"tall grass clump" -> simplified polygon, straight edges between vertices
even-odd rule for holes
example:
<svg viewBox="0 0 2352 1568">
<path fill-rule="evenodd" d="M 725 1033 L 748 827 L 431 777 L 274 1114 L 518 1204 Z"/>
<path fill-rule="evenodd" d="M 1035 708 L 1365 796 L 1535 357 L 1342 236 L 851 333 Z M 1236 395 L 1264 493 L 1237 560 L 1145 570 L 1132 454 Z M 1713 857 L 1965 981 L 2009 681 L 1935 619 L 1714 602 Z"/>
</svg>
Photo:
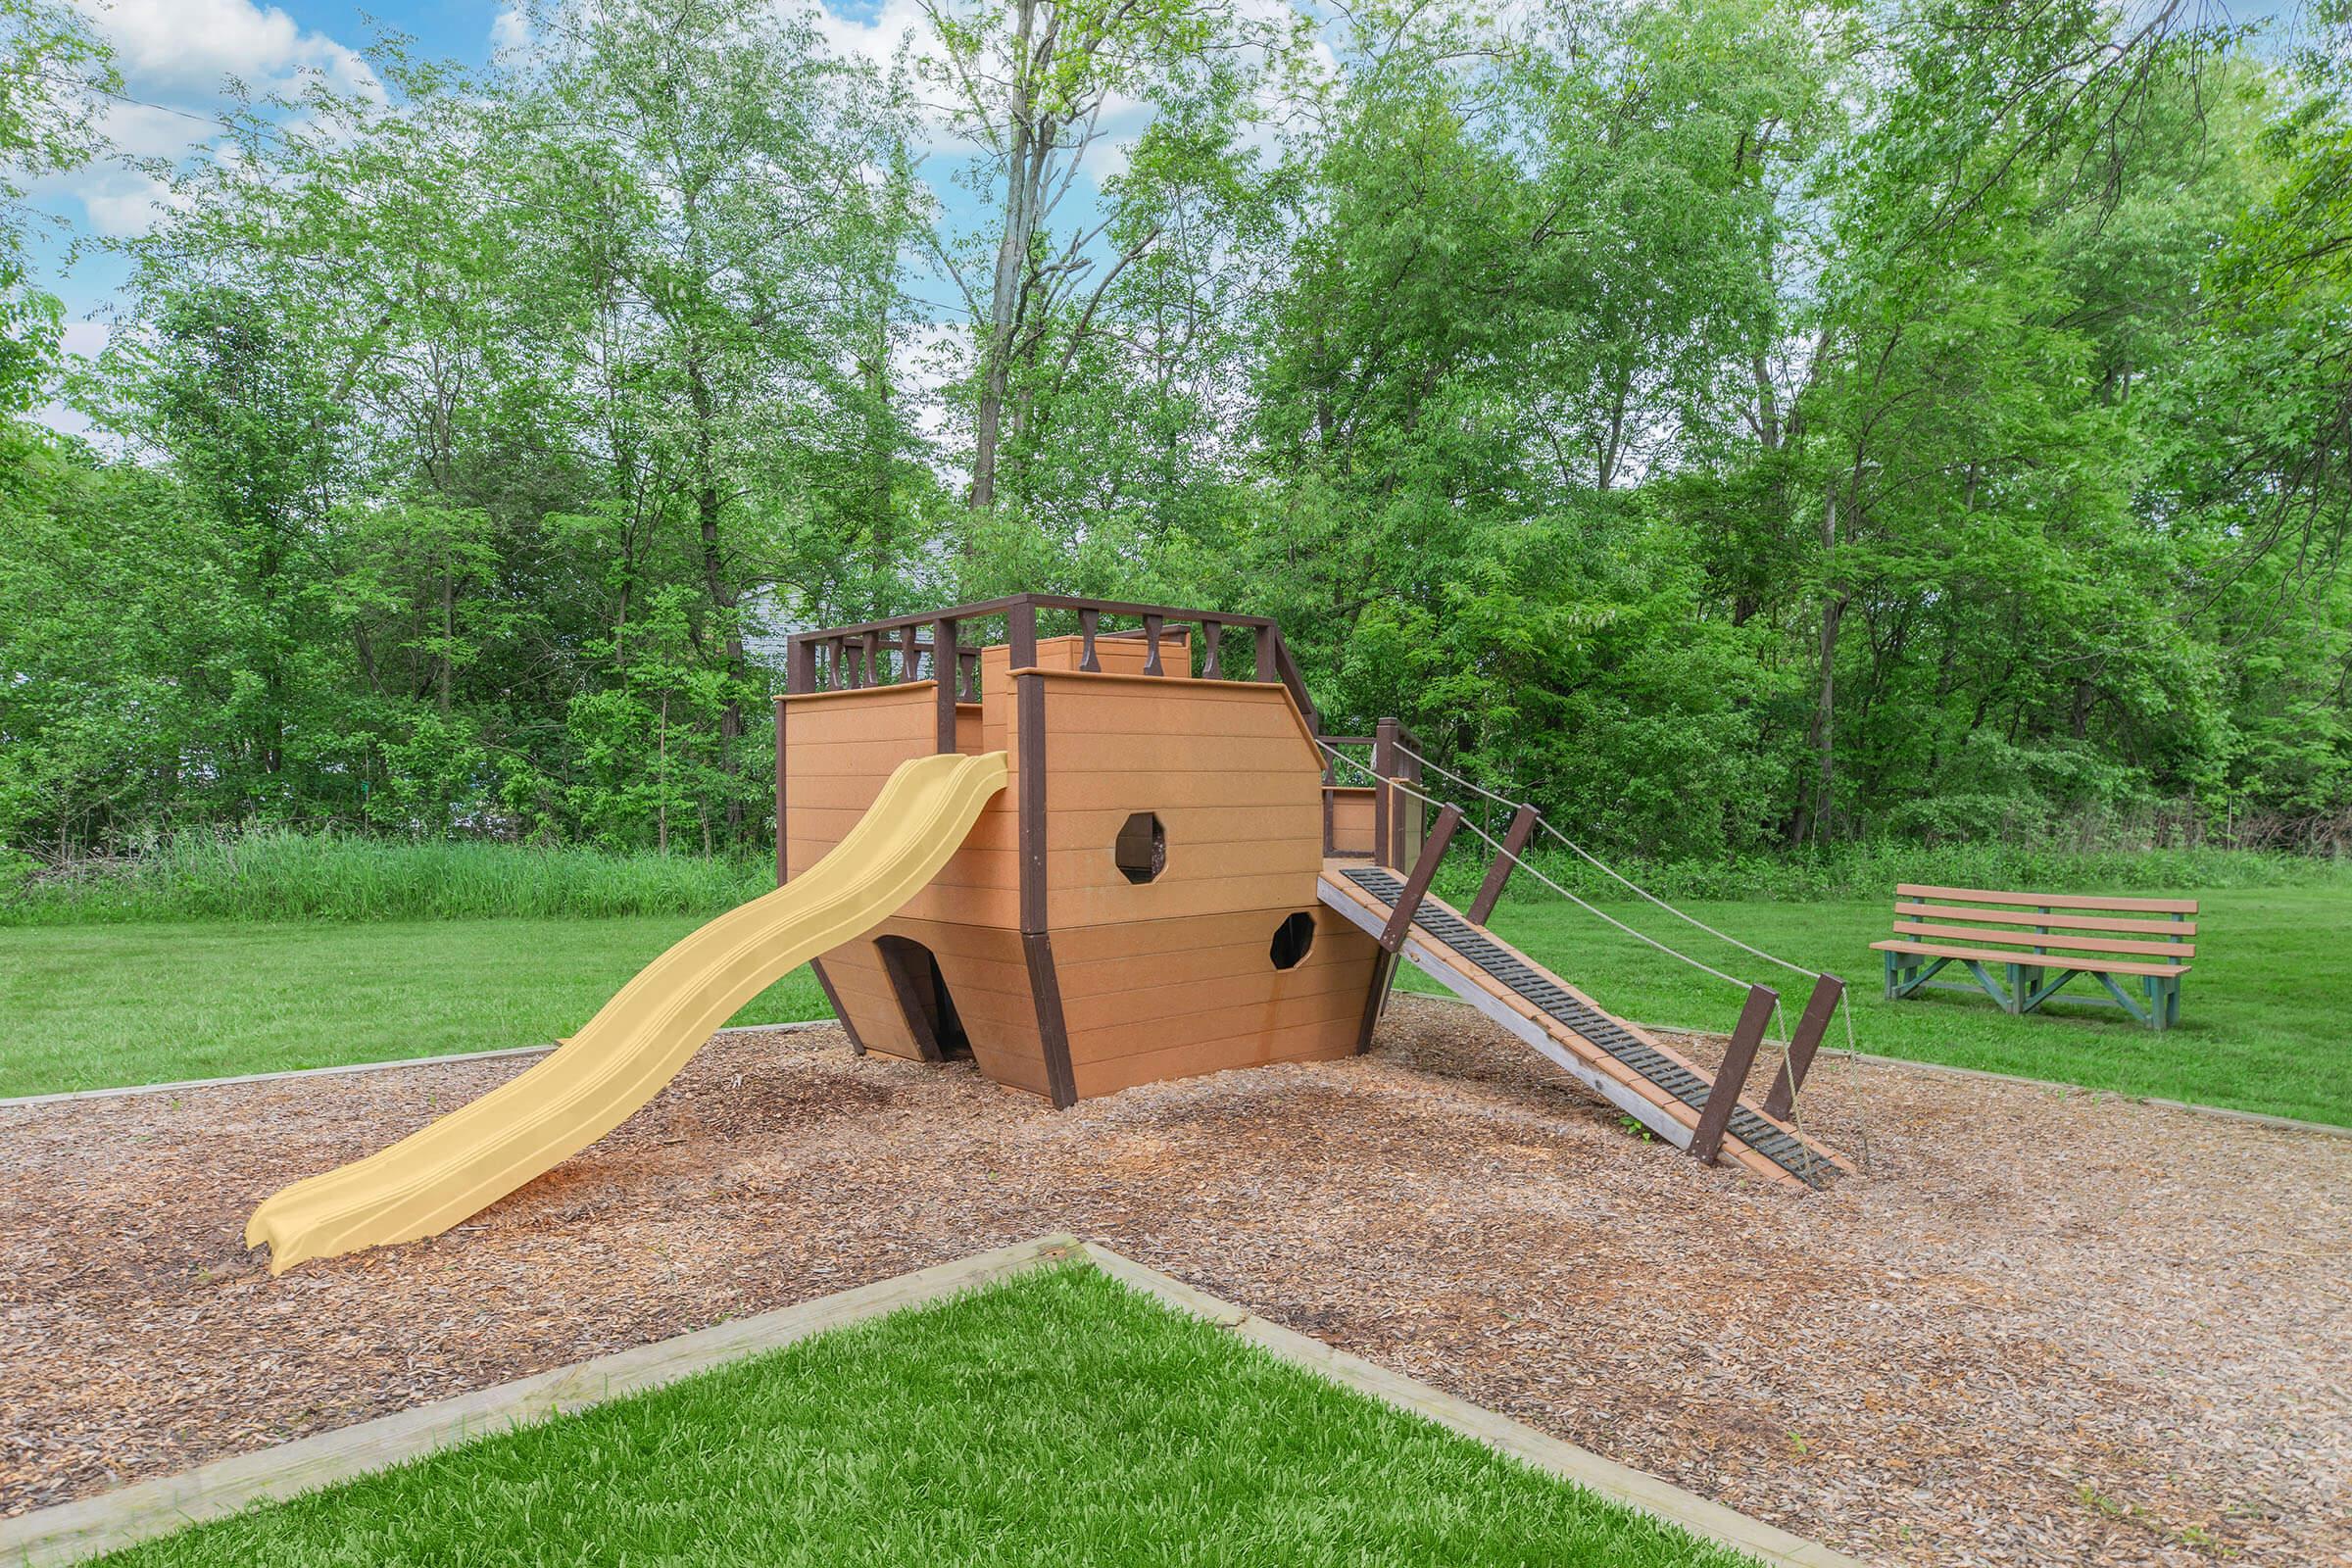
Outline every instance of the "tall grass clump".
<svg viewBox="0 0 2352 1568">
<path fill-rule="evenodd" d="M 0 886 L 0 923 L 24 925 L 147 921 L 374 920 L 507 917 L 572 918 L 721 912 L 773 887 L 773 861 L 764 857 L 708 858 L 576 847 L 534 847 L 479 841 L 409 841 L 259 829 L 235 836 L 183 835 L 132 856 L 28 871 Z"/>
</svg>

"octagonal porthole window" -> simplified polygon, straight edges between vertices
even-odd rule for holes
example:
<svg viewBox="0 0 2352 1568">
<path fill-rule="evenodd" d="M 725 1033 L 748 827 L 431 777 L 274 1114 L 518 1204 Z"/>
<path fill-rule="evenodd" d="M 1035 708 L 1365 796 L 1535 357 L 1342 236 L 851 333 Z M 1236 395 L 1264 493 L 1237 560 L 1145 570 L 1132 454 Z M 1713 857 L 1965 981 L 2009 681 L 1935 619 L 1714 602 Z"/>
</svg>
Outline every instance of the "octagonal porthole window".
<svg viewBox="0 0 2352 1568">
<path fill-rule="evenodd" d="M 1272 964 L 1278 971 L 1297 967 L 1311 952 L 1316 930 L 1314 915 L 1310 912 L 1302 911 L 1289 915 L 1277 928 L 1270 944 L 1269 956 Z"/>
<path fill-rule="evenodd" d="M 1164 871 L 1166 856 L 1164 830 L 1155 813 L 1145 811 L 1131 814 L 1121 826 L 1114 844 L 1114 858 L 1119 870 L 1132 884 L 1151 883 Z"/>
</svg>

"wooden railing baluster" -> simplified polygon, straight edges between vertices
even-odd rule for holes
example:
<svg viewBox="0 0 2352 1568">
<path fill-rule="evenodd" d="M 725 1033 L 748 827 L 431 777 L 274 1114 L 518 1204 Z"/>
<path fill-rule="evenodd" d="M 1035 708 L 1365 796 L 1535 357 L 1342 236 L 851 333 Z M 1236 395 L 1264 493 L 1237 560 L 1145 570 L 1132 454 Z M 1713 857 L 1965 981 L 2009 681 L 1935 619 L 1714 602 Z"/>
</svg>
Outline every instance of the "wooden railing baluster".
<svg viewBox="0 0 2352 1568">
<path fill-rule="evenodd" d="M 1704 1105 L 1687 1152 L 1705 1163 L 1713 1162 L 1751 1067 L 1766 1028 L 1778 1003 L 1778 994 L 1766 986 L 1751 985 L 1747 999 Z"/>
<path fill-rule="evenodd" d="M 1102 667 L 1097 652 L 1096 641 L 1100 618 L 1099 612 L 1083 609 L 1079 613 L 1082 640 L 1081 657 L 1078 666 L 1081 671 L 1100 672 Z"/>
<path fill-rule="evenodd" d="M 1163 618 L 1155 614 L 1148 614 L 1144 617 L 1144 637 L 1146 649 L 1146 659 L 1142 672 L 1152 677 L 1164 674 L 1160 654 L 1160 640 Z"/>
<path fill-rule="evenodd" d="M 1472 924 L 1486 924 L 1502 892 L 1512 869 L 1530 838 L 1536 825 L 1538 813 L 1531 805 L 1521 805 L 1514 814 L 1501 845 L 1467 913 Z"/>
<path fill-rule="evenodd" d="M 1426 839 L 1379 940 L 1383 949 L 1392 956 L 1399 951 L 1462 815 L 1460 808 L 1449 804 L 1444 808 Z"/>
<path fill-rule="evenodd" d="M 1788 1045 L 1786 1061 L 1765 1102 L 1767 1115 L 1786 1121 L 1793 1107 L 1795 1099 L 1844 989 L 1841 979 L 1825 974 L 1817 976 L 1811 995 Z"/>
</svg>

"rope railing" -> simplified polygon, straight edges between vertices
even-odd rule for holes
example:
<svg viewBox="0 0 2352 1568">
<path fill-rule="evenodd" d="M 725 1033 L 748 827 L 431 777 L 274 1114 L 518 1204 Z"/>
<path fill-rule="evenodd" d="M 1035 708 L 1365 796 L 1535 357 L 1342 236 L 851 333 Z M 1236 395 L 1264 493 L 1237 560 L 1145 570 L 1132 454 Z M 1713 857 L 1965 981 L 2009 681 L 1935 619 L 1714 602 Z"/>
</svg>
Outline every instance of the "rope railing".
<svg viewBox="0 0 2352 1568">
<path fill-rule="evenodd" d="M 1492 847 L 1499 857 L 1594 917 L 1690 966 L 1744 991 L 1751 983 L 1721 971 L 1625 923 L 1568 890 L 1476 823 L 1463 816 L 1458 822 Z M 1818 980 L 1836 977 L 1786 959 L 1723 932 L 1640 886 L 1561 832 L 1538 811 L 1535 822 L 1585 861 L 1652 905 L 1724 943 L 1789 971 Z M 1526 807 L 1401 744 L 1396 745 L 1396 753 L 1466 789 L 1515 812 Z M 1446 804 L 1398 779 L 1382 777 L 1373 767 L 1344 756 L 1318 739 L 1317 743 L 1334 760 L 1346 763 L 1375 780 L 1435 808 Z M 1841 1014 L 1847 1039 L 1844 1069 L 1849 1078 L 1858 1053 L 1850 1007 L 1841 1001 L 1837 1010 Z M 1791 1039 L 1777 993 L 1773 1004 L 1774 1027 L 1785 1058 Z M 1802 1083 L 1795 1083 L 1789 1098 L 1788 1117 L 1800 1140 L 1804 1138 L 1800 1107 Z"/>
<path fill-rule="evenodd" d="M 1474 823 L 1464 820 L 1460 824 L 1552 890 L 1594 916 L 1666 955 L 1743 991 L 1750 989 L 1749 983 L 1722 971 L 1666 945 L 1606 913 L 1558 884 L 1541 870 L 1505 850 L 1501 842 Z M 1384 779 L 1367 764 L 1358 762 L 1318 740 L 1317 744 L 1331 757 L 1412 798 L 1442 808 L 1445 804 L 1397 779 Z"/>
<path fill-rule="evenodd" d="M 1539 813 L 1536 824 L 1587 862 L 1647 902 L 1720 941 L 1792 972 L 1819 979 L 1823 972 L 1789 961 L 1714 928 L 1629 879 L 1561 832 L 1548 818 Z M 1525 804 L 1511 800 L 1469 779 L 1451 769 L 1415 754 L 1415 758 L 1422 765 L 1482 796 L 1514 809 Z"/>
</svg>

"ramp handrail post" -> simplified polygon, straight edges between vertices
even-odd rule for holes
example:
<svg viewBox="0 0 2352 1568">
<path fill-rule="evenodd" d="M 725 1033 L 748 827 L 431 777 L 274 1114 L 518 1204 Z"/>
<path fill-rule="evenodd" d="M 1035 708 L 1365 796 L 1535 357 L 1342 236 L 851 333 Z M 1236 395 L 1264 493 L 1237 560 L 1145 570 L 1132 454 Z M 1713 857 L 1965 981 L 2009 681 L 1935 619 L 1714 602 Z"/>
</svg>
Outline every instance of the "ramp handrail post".
<svg viewBox="0 0 2352 1568">
<path fill-rule="evenodd" d="M 1713 1162 L 1758 1051 L 1763 1035 L 1779 1000 L 1776 992 L 1767 986 L 1752 985 L 1722 1063 L 1716 1075 L 1688 1149 L 1689 1154 L 1704 1163 Z"/>
<path fill-rule="evenodd" d="M 1467 912 L 1470 923 L 1484 925 L 1497 903 L 1511 871 L 1532 834 L 1538 820 L 1538 812 L 1532 805 L 1521 805 L 1513 815 L 1502 844 Z"/>
<path fill-rule="evenodd" d="M 1380 938 L 1380 946 L 1392 956 L 1399 951 L 1449 842 L 1462 816 L 1461 808 L 1450 804 L 1445 807 L 1427 838 Z"/>
<path fill-rule="evenodd" d="M 1376 722 L 1372 762 L 1374 781 L 1374 803 L 1373 858 L 1376 865 L 1393 867 L 1393 852 L 1391 840 L 1392 792 L 1389 780 L 1396 764 L 1398 722 L 1393 718 L 1381 718 Z"/>
<path fill-rule="evenodd" d="M 1797 1093 L 1843 992 L 1843 981 L 1825 973 L 1818 976 L 1805 1008 L 1788 1045 L 1785 1065 L 1777 1076 L 1765 1105 L 1766 1115 L 1785 1121 L 1791 1112 Z"/>
</svg>

